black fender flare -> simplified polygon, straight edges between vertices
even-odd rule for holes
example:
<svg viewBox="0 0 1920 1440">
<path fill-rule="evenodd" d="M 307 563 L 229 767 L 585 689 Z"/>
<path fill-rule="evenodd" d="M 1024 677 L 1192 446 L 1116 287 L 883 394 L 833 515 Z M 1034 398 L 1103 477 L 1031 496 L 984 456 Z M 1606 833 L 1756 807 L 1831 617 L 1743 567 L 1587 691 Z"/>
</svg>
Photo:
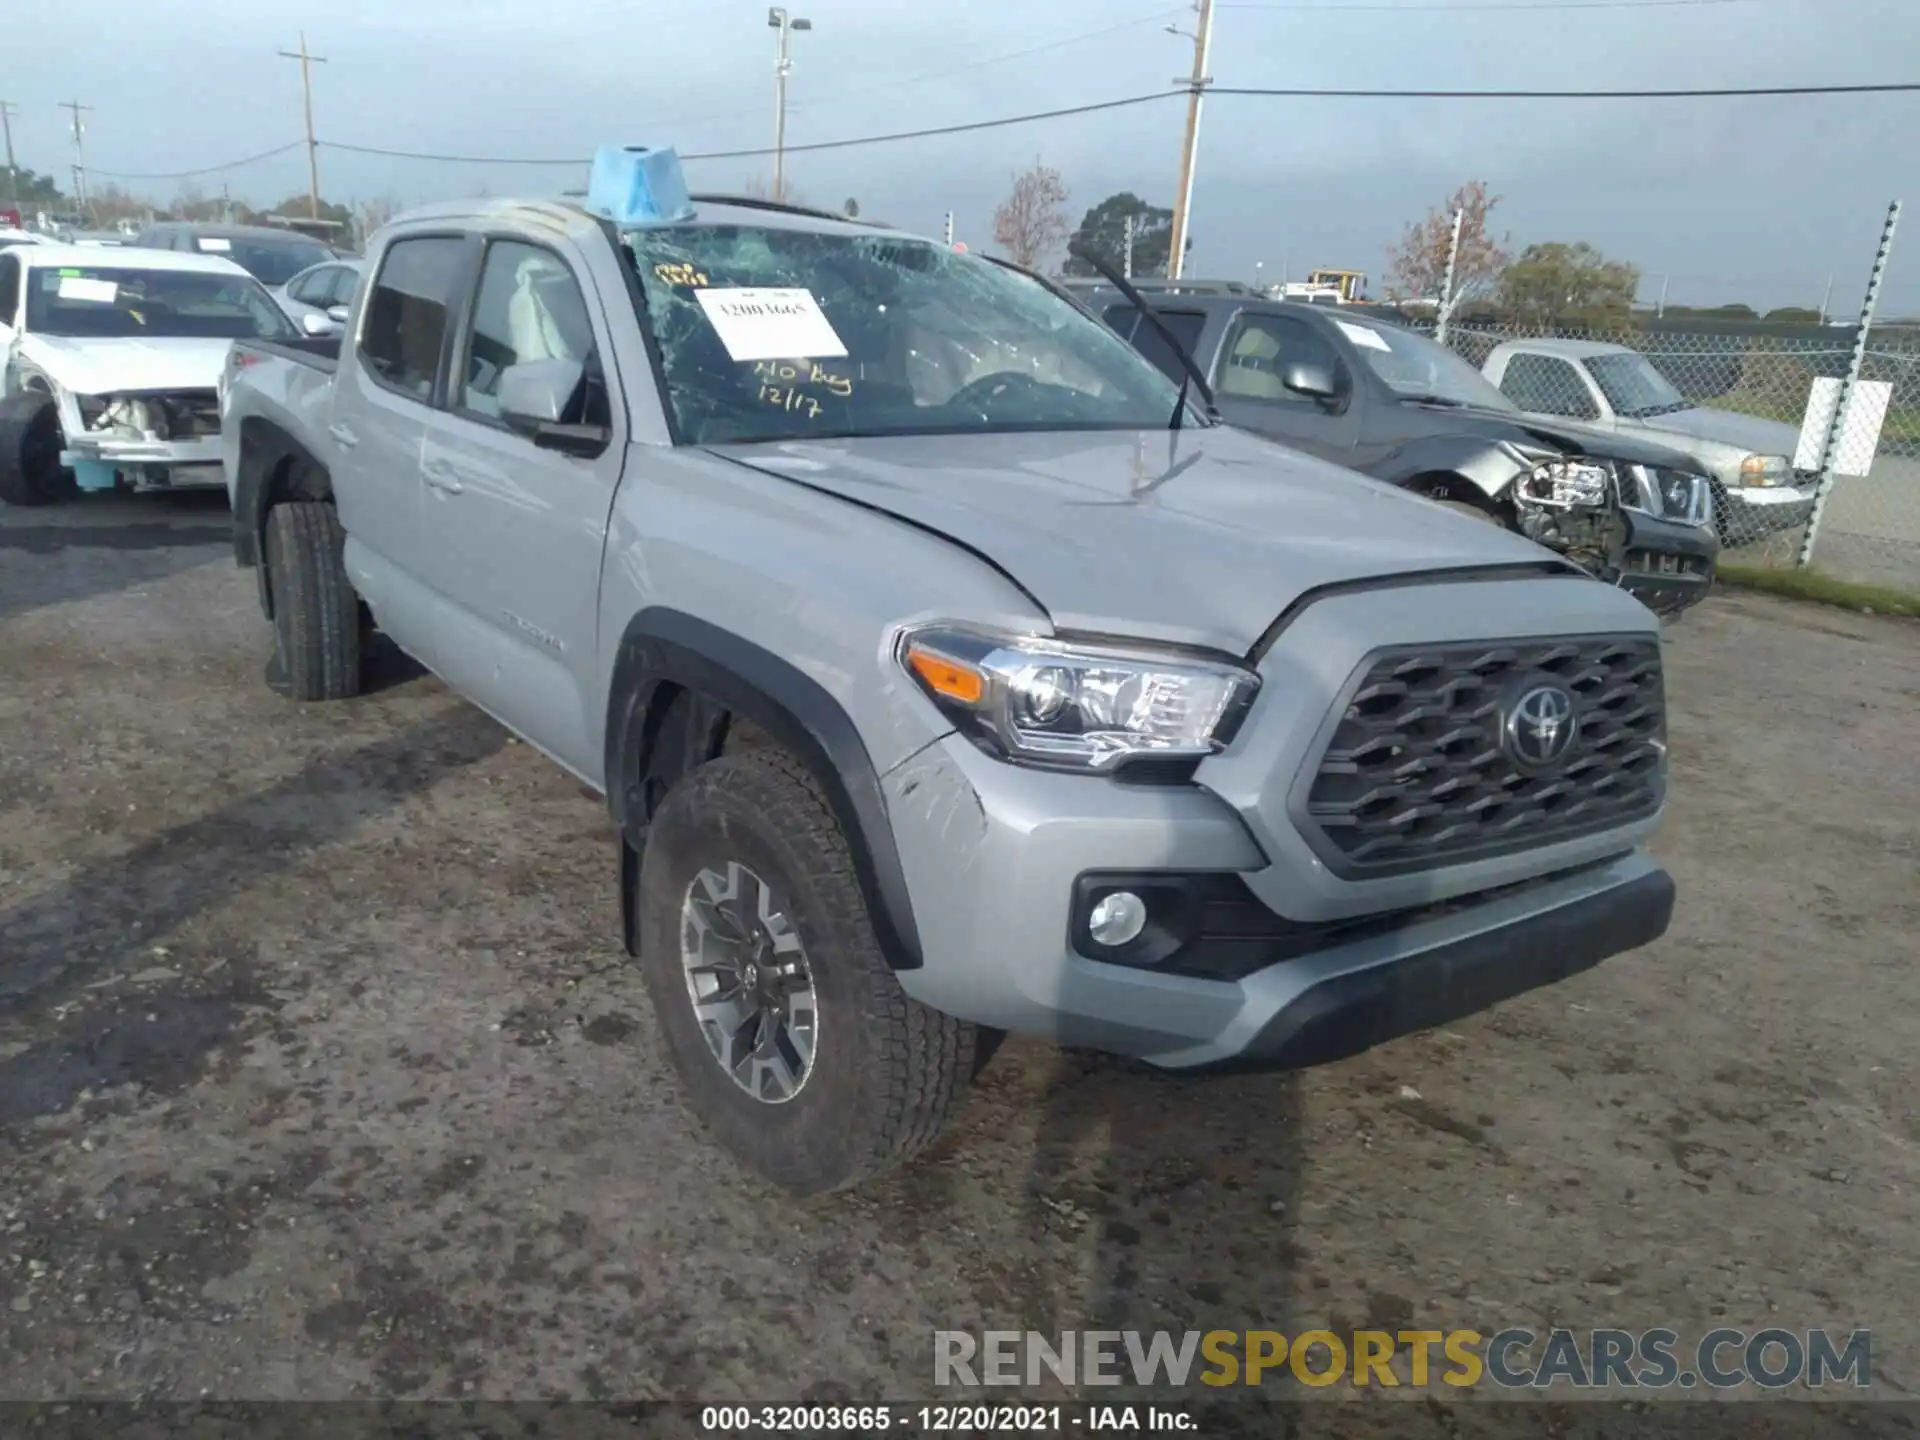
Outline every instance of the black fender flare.
<svg viewBox="0 0 1920 1440">
<path fill-rule="evenodd" d="M 895 969 L 918 969 L 924 958 L 879 776 L 857 727 L 836 699 L 816 681 L 775 653 L 697 617 L 667 607 L 649 607 L 633 615 L 619 641 L 609 693 L 605 751 L 606 795 L 611 812 L 631 852 L 642 849 L 650 813 L 649 758 L 672 698 L 681 693 L 758 728 L 806 764 L 819 783 L 850 848 L 857 878 L 882 952 Z M 700 733 L 719 739 L 719 730 L 702 725 Z"/>
<path fill-rule="evenodd" d="M 1463 434 L 1440 435 L 1414 440 L 1376 461 L 1367 471 L 1375 478 L 1402 487 L 1422 475 L 1438 473 L 1457 474 L 1478 486 L 1492 499 L 1501 494 L 1524 470 L 1524 464 L 1506 444 L 1493 438 Z"/>
</svg>

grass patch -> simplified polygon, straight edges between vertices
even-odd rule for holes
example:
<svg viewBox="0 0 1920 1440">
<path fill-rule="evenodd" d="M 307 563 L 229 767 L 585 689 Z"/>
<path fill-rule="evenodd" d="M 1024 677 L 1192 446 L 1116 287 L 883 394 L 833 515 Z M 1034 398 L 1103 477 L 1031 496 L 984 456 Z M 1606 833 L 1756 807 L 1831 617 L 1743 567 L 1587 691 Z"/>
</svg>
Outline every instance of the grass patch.
<svg viewBox="0 0 1920 1440">
<path fill-rule="evenodd" d="M 1920 619 L 1920 592 L 1879 585 L 1856 583 L 1828 575 L 1811 568 L 1777 568 L 1721 563 L 1717 568 L 1717 579 L 1728 586 L 1751 589 L 1855 611 Z"/>
</svg>

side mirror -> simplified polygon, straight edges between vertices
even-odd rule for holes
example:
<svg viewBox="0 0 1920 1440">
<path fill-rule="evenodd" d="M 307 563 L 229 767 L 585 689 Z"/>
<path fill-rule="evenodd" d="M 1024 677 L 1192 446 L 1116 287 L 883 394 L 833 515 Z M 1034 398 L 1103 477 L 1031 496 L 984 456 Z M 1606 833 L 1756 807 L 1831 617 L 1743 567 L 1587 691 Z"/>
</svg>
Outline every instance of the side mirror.
<svg viewBox="0 0 1920 1440">
<path fill-rule="evenodd" d="M 1312 399 L 1321 404 L 1331 404 L 1339 399 L 1340 390 L 1333 373 L 1325 366 L 1297 361 L 1288 364 L 1282 372 L 1281 381 L 1286 390 Z"/>
<path fill-rule="evenodd" d="M 585 367 L 577 360 L 547 359 L 510 365 L 500 372 L 495 391 L 501 419 L 509 428 L 531 439 L 536 446 L 578 456 L 590 456 L 602 452 L 611 436 L 606 427 L 562 423 L 562 418 L 585 379 Z"/>
<path fill-rule="evenodd" d="M 329 320 L 335 323 L 344 324 L 349 316 L 349 307 L 345 304 L 337 304 L 327 308 L 326 315 Z"/>
<path fill-rule="evenodd" d="M 329 317 L 310 311 L 306 311 L 301 314 L 300 322 L 301 328 L 307 336 L 317 338 L 333 334 L 334 323 Z"/>
</svg>

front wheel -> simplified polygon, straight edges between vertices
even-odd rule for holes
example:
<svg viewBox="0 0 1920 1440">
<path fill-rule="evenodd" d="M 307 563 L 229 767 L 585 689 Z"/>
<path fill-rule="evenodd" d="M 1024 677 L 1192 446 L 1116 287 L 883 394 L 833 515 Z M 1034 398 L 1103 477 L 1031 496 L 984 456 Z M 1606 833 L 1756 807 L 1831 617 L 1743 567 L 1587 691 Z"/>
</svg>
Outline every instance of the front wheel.
<svg viewBox="0 0 1920 1440">
<path fill-rule="evenodd" d="M 905 994 L 876 941 L 845 838 L 813 778 L 799 762 L 779 750 L 758 749 L 713 760 L 677 782 L 652 818 L 640 869 L 637 922 L 640 962 L 661 1030 L 694 1110 L 725 1145 L 773 1182 L 805 1194 L 858 1184 L 921 1150 L 940 1134 L 976 1071 L 977 1028 L 920 1005 Z"/>
<path fill-rule="evenodd" d="M 17 506 L 40 506 L 71 498 L 77 491 L 72 474 L 59 466 L 62 436 L 55 398 L 39 391 L 23 391 L 0 399 L 0 501 Z"/>
</svg>

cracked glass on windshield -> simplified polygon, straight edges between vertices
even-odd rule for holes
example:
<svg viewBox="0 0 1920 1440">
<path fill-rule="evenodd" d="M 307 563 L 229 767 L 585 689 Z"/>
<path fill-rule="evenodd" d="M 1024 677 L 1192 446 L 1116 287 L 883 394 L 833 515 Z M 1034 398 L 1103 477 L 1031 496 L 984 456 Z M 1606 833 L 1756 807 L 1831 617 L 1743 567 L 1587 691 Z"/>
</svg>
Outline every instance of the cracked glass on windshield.
<svg viewBox="0 0 1920 1440">
<path fill-rule="evenodd" d="M 627 237 L 638 269 L 681 443 L 701 444 L 872 435 L 1166 427 L 1176 403 L 1176 387 L 1109 329 L 1026 275 L 929 243 L 892 235 L 856 235 L 785 228 L 712 224 L 637 231 Z"/>
</svg>

